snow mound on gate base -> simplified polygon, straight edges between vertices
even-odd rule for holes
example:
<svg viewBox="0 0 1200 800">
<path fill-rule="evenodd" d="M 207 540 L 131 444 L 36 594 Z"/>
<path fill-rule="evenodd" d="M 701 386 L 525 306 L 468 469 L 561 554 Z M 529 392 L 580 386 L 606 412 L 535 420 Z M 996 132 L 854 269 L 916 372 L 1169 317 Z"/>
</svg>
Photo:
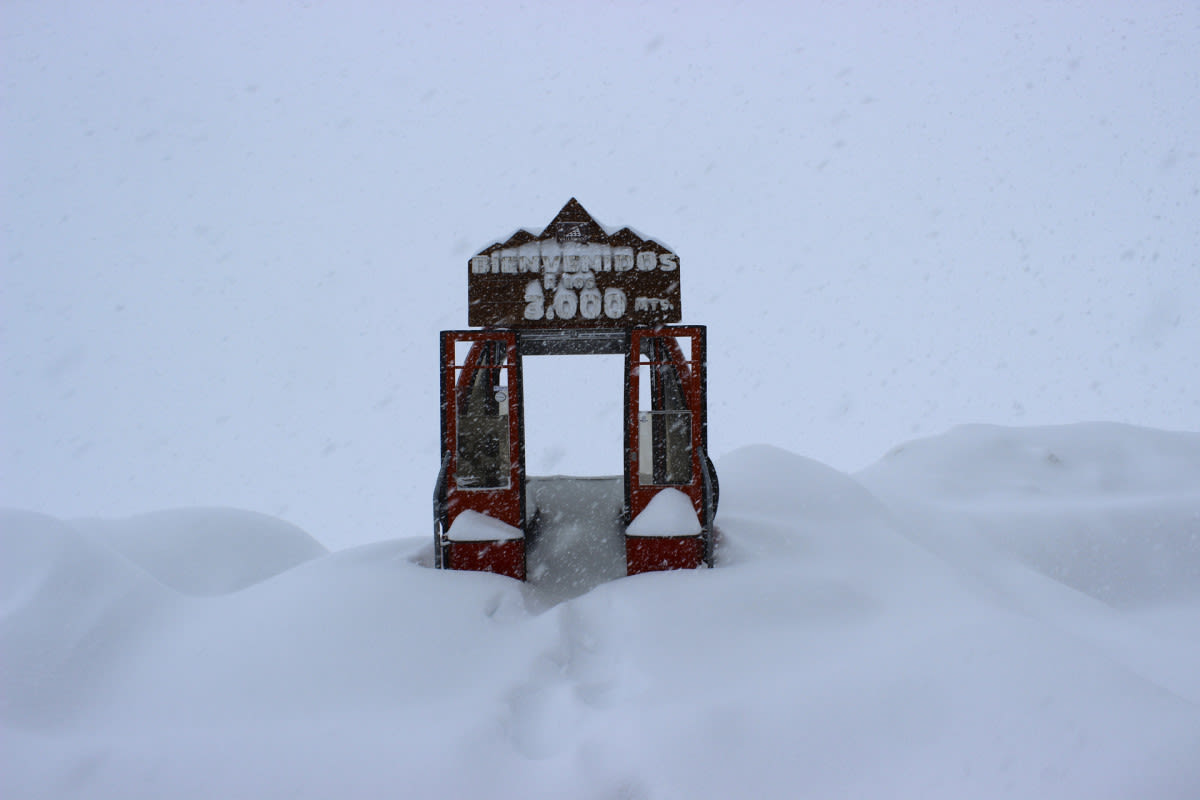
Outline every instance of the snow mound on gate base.
<svg viewBox="0 0 1200 800">
<path fill-rule="evenodd" d="M 702 532 L 702 527 L 689 497 L 678 489 L 666 488 L 657 493 L 642 512 L 628 525 L 627 532 L 630 536 L 658 537 L 694 536 Z"/>
<path fill-rule="evenodd" d="M 116 520 L 79 520 L 68 523 L 81 533 L 107 545 L 165 585 L 184 594 L 203 596 L 219 595 L 239 590 L 277 575 L 309 560 L 328 554 L 327 549 L 303 530 L 282 520 L 255 512 L 223 508 L 185 508 L 153 512 Z"/>
</svg>

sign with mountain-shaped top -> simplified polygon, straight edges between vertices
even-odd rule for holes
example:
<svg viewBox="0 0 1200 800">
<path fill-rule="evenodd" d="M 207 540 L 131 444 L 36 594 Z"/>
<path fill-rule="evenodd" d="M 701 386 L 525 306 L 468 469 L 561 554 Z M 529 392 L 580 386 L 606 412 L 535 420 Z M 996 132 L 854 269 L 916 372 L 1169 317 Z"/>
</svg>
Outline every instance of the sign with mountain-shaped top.
<svg viewBox="0 0 1200 800">
<path fill-rule="evenodd" d="M 679 257 L 658 242 L 643 238 L 626 226 L 610 234 L 573 197 L 537 236 L 522 228 L 502 243 L 496 242 L 468 259 L 468 325 L 498 328 L 590 328 L 619 329 L 670 324 L 681 321 Z"/>
</svg>

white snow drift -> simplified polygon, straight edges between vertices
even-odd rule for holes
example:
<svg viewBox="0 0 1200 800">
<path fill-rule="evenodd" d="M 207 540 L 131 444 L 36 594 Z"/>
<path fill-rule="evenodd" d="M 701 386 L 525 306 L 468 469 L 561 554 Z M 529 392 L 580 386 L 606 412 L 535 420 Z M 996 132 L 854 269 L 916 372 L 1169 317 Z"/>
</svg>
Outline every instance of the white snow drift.
<svg viewBox="0 0 1200 800">
<path fill-rule="evenodd" d="M 228 511 L 163 512 L 123 521 L 68 522 L 16 511 L 0 517 L 0 796 L 18 797 L 535 797 L 630 798 L 779 797 L 1196 797 L 1200 788 L 1200 435 L 1101 425 L 1023 429 L 973 427 L 905 445 L 855 478 L 773 447 L 744 448 L 722 459 L 717 569 L 621 577 L 554 605 L 540 587 L 490 575 L 429 570 L 426 539 L 390 541 L 327 555 L 308 535 L 276 520 Z"/>
</svg>

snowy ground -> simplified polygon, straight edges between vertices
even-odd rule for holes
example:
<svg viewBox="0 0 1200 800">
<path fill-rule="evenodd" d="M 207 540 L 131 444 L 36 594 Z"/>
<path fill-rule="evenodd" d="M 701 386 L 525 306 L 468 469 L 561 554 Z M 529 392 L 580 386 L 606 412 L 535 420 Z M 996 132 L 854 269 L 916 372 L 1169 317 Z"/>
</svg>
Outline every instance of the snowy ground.
<svg viewBox="0 0 1200 800">
<path fill-rule="evenodd" d="M 717 569 L 619 578 L 554 605 L 534 587 L 491 575 L 433 571 L 425 538 L 386 541 L 333 553 L 287 523 L 242 511 L 165 511 L 121 521 L 65 521 L 13 510 L 0 517 L 0 797 L 556 797 L 611 798 L 849 797 L 1196 798 L 1200 786 L 1200 434 L 1090 424 L 1047 428 L 968 427 L 897 448 L 875 466 L 853 477 L 771 446 L 745 447 L 718 461 L 723 492 Z"/>
</svg>

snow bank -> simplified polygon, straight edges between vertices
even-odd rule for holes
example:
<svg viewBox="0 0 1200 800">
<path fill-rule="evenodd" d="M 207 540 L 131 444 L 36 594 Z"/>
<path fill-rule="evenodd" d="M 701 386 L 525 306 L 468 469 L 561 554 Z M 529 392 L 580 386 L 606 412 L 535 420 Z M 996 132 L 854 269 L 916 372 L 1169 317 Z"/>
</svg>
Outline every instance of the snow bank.
<svg viewBox="0 0 1200 800">
<path fill-rule="evenodd" d="M 214 595 L 238 590 L 271 577 L 308 560 L 328 553 L 327 549 L 301 529 L 284 521 L 254 512 L 215 508 L 191 508 L 149 513 L 122 520 L 79 520 L 71 523 L 73 527 L 106 543 L 170 588 L 192 595 Z"/>
<path fill-rule="evenodd" d="M 1 721 L 39 732 L 56 727 L 68 719 L 90 714 L 102 719 L 112 697 L 112 684 L 139 662 L 144 642 L 159 631 L 160 612 L 172 602 L 172 593 L 109 547 L 53 518 L 25 512 L 0 510 L 0 674 L 3 684 Z"/>
<path fill-rule="evenodd" d="M 7 797 L 375 797 L 779 797 L 1192 797 L 1200 787 L 1200 601 L 1181 573 L 1171 593 L 1139 591 L 1134 605 L 1079 590 L 1013 545 L 1034 535 L 1011 527 L 1012 514 L 1052 539 L 1061 527 L 1118 518 L 1151 534 L 1115 545 L 1116 526 L 1088 528 L 1090 538 L 1134 557 L 1170 541 L 1175 558 L 1187 559 L 1200 501 L 1185 474 L 1195 437 L 1106 427 L 1024 430 L 972 429 L 913 444 L 857 478 L 772 447 L 744 448 L 718 461 L 723 484 L 717 569 L 640 575 L 611 581 L 558 604 L 547 604 L 538 587 L 487 574 L 441 572 L 420 567 L 426 539 L 393 541 L 316 557 L 235 592 L 198 597 L 173 591 L 110 544 L 138 526 L 89 529 L 19 512 L 0 516 L 0 754 L 0 795 Z M 1144 559 L 1114 560 L 1120 583 L 1140 584 Z"/>
<path fill-rule="evenodd" d="M 1043 500 L 1060 502 L 1075 497 L 1092 504 L 1109 500 L 1200 493 L 1200 433 L 1172 432 L 1111 423 L 1083 423 L 1074 425 L 1015 428 L 987 425 L 962 425 L 941 436 L 912 441 L 893 448 L 880 463 L 858 474 L 860 479 L 874 486 L 904 482 L 904 491 L 945 504 L 978 505 L 994 500 L 1006 505 L 1018 500 L 1028 506 Z"/>
<path fill-rule="evenodd" d="M 1056 427 L 1008 428 L 967 425 L 942 436 L 901 445 L 876 465 L 857 475 L 860 481 L 910 521 L 920 540 L 941 554 L 978 544 L 1001 550 L 1044 575 L 1105 602 L 1131 607 L 1194 598 L 1200 594 L 1200 433 L 1176 433 L 1099 423 Z"/>
</svg>

